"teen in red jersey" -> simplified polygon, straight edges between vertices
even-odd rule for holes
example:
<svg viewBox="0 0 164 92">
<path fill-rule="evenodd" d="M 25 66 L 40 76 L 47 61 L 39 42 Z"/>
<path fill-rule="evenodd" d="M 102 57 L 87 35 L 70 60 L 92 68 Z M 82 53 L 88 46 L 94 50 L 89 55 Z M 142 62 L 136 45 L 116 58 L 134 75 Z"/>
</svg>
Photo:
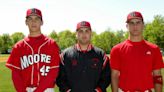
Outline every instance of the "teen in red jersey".
<svg viewBox="0 0 164 92">
<path fill-rule="evenodd" d="M 29 33 L 28 37 L 27 37 L 15 44 L 12 50 L 12 52 L 6 64 L 6 66 L 12 70 L 12 79 L 17 92 L 54 92 L 54 80 L 56 79 L 58 72 L 60 58 L 59 55 L 59 49 L 55 41 L 45 36 L 41 33 L 41 26 L 43 25 L 42 14 L 40 10 L 35 8 L 33 8 L 27 10 L 26 20 L 25 22 L 29 29 Z"/>
<path fill-rule="evenodd" d="M 125 41 L 113 47 L 110 56 L 112 72 L 112 92 L 152 92 L 152 88 L 153 90 L 154 88 L 155 92 L 162 92 L 162 80 L 161 69 L 163 65 L 162 58 L 162 56 L 159 49 L 157 45 L 150 43 L 145 40 L 144 41 L 143 34 L 144 24 L 143 17 L 140 12 L 134 11 L 135 12 L 131 12 L 127 17 L 127 22 L 126 20 L 127 25 L 126 26 L 129 31 L 129 38 Z"/>
</svg>

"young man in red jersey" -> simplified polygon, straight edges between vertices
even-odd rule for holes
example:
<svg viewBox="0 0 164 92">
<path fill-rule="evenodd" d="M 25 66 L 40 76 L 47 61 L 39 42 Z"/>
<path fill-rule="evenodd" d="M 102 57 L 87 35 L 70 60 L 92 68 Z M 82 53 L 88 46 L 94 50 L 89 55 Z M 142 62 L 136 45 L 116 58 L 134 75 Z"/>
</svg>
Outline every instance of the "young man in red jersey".
<svg viewBox="0 0 164 92">
<path fill-rule="evenodd" d="M 15 44 L 12 50 L 12 52 L 6 64 L 6 66 L 12 70 L 12 77 L 13 83 L 17 92 L 54 92 L 54 80 L 56 79 L 58 72 L 60 58 L 59 55 L 59 49 L 55 41 L 45 36 L 41 33 L 41 27 L 43 24 L 42 14 L 40 10 L 35 8 L 27 9 L 26 20 L 25 22 L 29 29 L 29 36 L 20 41 Z"/>
<path fill-rule="evenodd" d="M 129 31 L 129 38 L 125 41 L 117 45 L 112 48 L 110 56 L 112 72 L 112 92 L 152 92 L 152 89 L 156 90 L 154 91 L 157 92 L 162 92 L 162 84 L 163 84 L 161 72 L 161 68 L 163 67 L 162 56 L 159 49 L 157 45 L 150 43 L 145 40 L 144 40 L 143 36 L 144 22 L 142 14 L 139 12 L 135 11 L 128 14 L 126 23 L 128 24 L 126 26 Z"/>
</svg>

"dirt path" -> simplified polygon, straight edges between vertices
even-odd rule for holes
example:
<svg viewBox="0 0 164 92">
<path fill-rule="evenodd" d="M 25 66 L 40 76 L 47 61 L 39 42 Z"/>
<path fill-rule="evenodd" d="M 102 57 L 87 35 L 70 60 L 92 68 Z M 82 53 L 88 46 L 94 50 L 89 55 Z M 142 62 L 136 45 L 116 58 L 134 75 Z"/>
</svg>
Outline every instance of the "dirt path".
<svg viewBox="0 0 164 92">
<path fill-rule="evenodd" d="M 6 62 L 8 58 L 9 55 L 0 55 L 0 62 Z"/>
</svg>

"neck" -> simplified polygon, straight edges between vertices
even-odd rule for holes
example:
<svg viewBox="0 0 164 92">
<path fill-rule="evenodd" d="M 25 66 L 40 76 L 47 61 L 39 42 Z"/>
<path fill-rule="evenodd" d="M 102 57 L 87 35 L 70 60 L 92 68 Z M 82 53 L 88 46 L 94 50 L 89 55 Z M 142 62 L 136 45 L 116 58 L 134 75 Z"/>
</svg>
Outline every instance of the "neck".
<svg viewBox="0 0 164 92">
<path fill-rule="evenodd" d="M 81 50 L 87 50 L 89 43 L 88 44 L 84 44 L 78 43 L 80 46 Z"/>
<path fill-rule="evenodd" d="M 36 31 L 38 32 L 30 32 L 29 36 L 32 37 L 36 37 L 40 35 L 41 35 L 41 31 Z"/>
<path fill-rule="evenodd" d="M 144 39 L 143 38 L 142 36 L 141 36 L 129 36 L 129 40 L 131 40 L 133 42 L 139 42 Z"/>
</svg>

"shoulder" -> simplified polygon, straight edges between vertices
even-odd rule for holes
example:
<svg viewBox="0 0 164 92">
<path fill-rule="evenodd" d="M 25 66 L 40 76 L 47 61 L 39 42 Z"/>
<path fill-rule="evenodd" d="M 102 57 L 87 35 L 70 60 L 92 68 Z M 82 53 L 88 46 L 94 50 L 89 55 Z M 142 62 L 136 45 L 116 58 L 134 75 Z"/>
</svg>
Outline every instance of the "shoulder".
<svg viewBox="0 0 164 92">
<path fill-rule="evenodd" d="M 104 61 L 108 60 L 108 56 L 107 56 L 105 51 L 100 48 L 99 48 L 95 46 L 93 46 L 93 50 L 95 54 L 103 58 Z"/>
<path fill-rule="evenodd" d="M 65 53 L 72 53 L 74 49 L 74 46 L 71 46 L 67 48 L 62 51 L 63 55 Z"/>
<path fill-rule="evenodd" d="M 73 46 L 69 47 L 61 51 L 61 54 L 60 54 L 61 60 L 64 65 L 64 61 L 63 60 L 65 60 L 66 58 L 70 58 L 74 56 L 74 51 L 73 51 L 74 50 L 74 47 Z M 65 59 L 64 59 L 65 58 Z"/>
<path fill-rule="evenodd" d="M 19 41 L 12 46 L 12 48 L 11 55 L 13 53 L 17 53 L 17 54 L 21 51 L 25 49 L 23 49 L 25 45 L 24 39 L 23 39 Z"/>
<path fill-rule="evenodd" d="M 158 53 L 160 53 L 161 55 L 160 48 L 158 46 L 158 45 L 152 43 L 147 41 L 145 41 L 146 47 L 153 52 L 157 54 Z"/>
<path fill-rule="evenodd" d="M 114 46 L 113 47 L 111 50 L 111 51 L 115 51 L 121 49 L 123 46 L 124 48 L 124 46 L 126 43 L 126 41 L 122 41 L 124 42 L 119 43 Z"/>
<path fill-rule="evenodd" d="M 25 45 L 24 40 L 25 39 L 23 39 L 19 41 L 15 44 L 14 44 L 13 48 L 19 48 L 24 46 Z"/>
<path fill-rule="evenodd" d="M 48 46 L 50 46 L 59 48 L 59 47 L 55 40 L 49 37 L 45 36 L 44 35 L 45 39 L 44 37 L 45 44 L 46 42 Z"/>
<path fill-rule="evenodd" d="M 47 41 L 49 42 L 47 43 L 54 44 L 55 43 L 56 45 L 56 41 L 53 39 L 49 37 L 44 35 L 44 40 Z"/>
<path fill-rule="evenodd" d="M 151 48 L 154 49 L 155 49 L 159 47 L 157 45 L 147 41 L 145 41 L 145 44 Z"/>
<path fill-rule="evenodd" d="M 94 49 L 95 53 L 99 54 L 104 55 L 105 53 L 102 49 L 95 46 L 93 46 L 93 51 Z"/>
</svg>

